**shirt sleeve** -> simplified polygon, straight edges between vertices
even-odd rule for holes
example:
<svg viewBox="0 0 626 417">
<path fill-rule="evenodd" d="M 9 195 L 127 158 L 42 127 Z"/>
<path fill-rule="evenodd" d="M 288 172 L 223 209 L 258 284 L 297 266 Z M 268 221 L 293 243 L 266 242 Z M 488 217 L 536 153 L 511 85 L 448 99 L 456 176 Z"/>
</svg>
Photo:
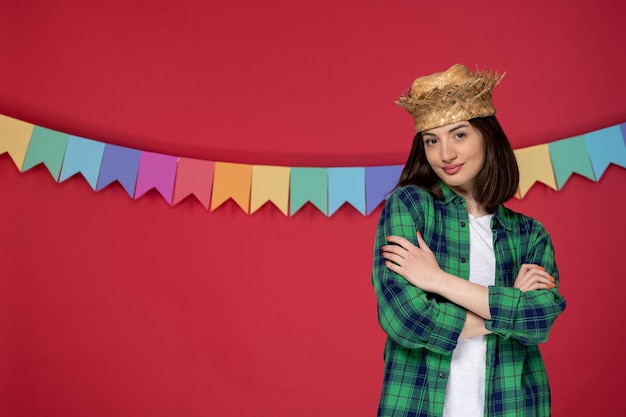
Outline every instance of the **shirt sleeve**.
<svg viewBox="0 0 626 417">
<path fill-rule="evenodd" d="M 452 354 L 465 321 L 466 311 L 457 305 L 428 294 L 411 284 L 398 274 L 389 270 L 385 265 L 385 260 L 382 256 L 382 246 L 386 244 L 386 237 L 393 235 L 401 236 L 416 244 L 416 233 L 419 229 L 423 233 L 423 222 L 418 204 L 413 199 L 415 195 L 404 193 L 401 189 L 389 197 L 382 211 L 377 230 L 374 248 L 374 257 L 372 273 L 372 279 L 378 303 L 378 316 L 381 327 L 394 342 L 408 349 L 426 348 L 440 354 Z"/>
<path fill-rule="evenodd" d="M 552 244 L 550 237 L 541 224 L 535 224 L 534 229 L 538 231 L 531 234 L 526 255 L 521 262 L 527 264 L 536 264 L 544 267 L 547 272 L 555 278 L 556 287 L 550 290 L 544 289 L 523 292 L 516 288 L 499 286 L 489 287 L 489 302 L 492 319 L 485 321 L 486 328 L 501 337 L 517 339 L 521 343 L 525 345 L 535 345 L 547 341 L 550 330 L 558 315 L 562 313 L 566 306 L 565 300 L 559 292 L 559 276 Z"/>
</svg>

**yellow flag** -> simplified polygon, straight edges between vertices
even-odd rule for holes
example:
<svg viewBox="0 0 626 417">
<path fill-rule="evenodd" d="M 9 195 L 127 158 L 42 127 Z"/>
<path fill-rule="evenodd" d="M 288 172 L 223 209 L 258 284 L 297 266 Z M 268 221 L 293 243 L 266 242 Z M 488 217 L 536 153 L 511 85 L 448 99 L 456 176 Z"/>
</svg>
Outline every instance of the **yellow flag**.
<svg viewBox="0 0 626 417">
<path fill-rule="evenodd" d="M 252 173 L 251 202 L 250 213 L 253 213 L 269 200 L 286 215 L 288 215 L 289 187 L 290 175 L 290 168 L 277 166 L 253 166 Z"/>
<path fill-rule="evenodd" d="M 550 156 L 548 144 L 534 146 L 515 150 L 514 151 L 519 168 L 520 178 L 519 192 L 520 198 L 524 196 L 534 183 L 538 181 L 556 190 L 558 189 Z"/>
<path fill-rule="evenodd" d="M 8 152 L 17 167 L 21 172 L 30 140 L 34 126 L 33 124 L 27 123 L 4 115 L 0 115 L 0 154 Z"/>
</svg>

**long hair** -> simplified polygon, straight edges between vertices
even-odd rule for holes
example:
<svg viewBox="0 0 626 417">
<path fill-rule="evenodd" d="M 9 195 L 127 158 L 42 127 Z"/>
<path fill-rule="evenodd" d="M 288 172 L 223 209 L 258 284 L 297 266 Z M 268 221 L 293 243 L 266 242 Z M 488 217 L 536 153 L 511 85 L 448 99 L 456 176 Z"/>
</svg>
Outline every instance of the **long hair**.
<svg viewBox="0 0 626 417">
<path fill-rule="evenodd" d="M 500 124 L 495 116 L 487 116 L 469 120 L 470 124 L 481 133 L 484 143 L 485 159 L 483 167 L 477 176 L 474 183 L 474 197 L 479 204 L 483 204 L 489 212 L 493 212 L 497 206 L 511 199 L 518 190 L 519 182 L 519 170 L 513 150 Z M 440 180 L 427 161 L 421 132 L 414 137 L 411 151 L 401 174 L 397 186 L 415 185 L 441 197 L 441 190 L 438 185 Z"/>
</svg>

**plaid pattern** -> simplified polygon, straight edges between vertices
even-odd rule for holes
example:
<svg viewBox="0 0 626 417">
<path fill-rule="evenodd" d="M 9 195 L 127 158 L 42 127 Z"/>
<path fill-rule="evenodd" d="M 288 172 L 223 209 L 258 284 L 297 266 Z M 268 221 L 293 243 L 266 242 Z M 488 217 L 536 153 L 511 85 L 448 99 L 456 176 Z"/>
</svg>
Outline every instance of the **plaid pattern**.
<svg viewBox="0 0 626 417">
<path fill-rule="evenodd" d="M 469 222 L 464 200 L 442 183 L 443 197 L 439 198 L 415 186 L 408 186 L 395 190 L 388 199 L 381 214 L 376 235 L 372 279 L 378 302 L 379 323 L 388 336 L 384 351 L 385 369 L 378 416 L 413 417 L 442 416 L 447 379 L 452 355 L 465 320 L 465 309 L 439 296 L 424 292 L 385 267 L 381 252 L 386 236 L 400 235 L 417 244 L 416 231 L 420 231 L 444 271 L 469 279 Z M 487 336 L 487 369 L 485 393 L 485 416 L 544 417 L 550 415 L 550 395 L 547 376 L 538 345 L 547 340 L 549 331 L 556 318 L 565 308 L 565 300 L 557 291 L 559 278 L 550 237 L 541 224 L 532 218 L 514 212 L 500 205 L 492 218 L 496 267 L 495 285 L 489 288 L 489 300 L 492 319 L 484 322 L 493 333 Z M 520 267 L 525 263 L 542 265 L 557 280 L 557 289 L 523 292 L 512 287 Z"/>
</svg>

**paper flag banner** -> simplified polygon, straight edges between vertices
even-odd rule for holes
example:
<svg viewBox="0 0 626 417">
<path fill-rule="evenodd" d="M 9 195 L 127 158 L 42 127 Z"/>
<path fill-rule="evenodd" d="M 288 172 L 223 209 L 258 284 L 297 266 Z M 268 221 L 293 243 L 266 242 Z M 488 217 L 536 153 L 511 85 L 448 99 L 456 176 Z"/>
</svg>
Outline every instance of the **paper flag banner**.
<svg viewBox="0 0 626 417">
<path fill-rule="evenodd" d="M 593 170 L 588 154 L 586 145 L 583 135 L 571 138 L 557 141 L 548 144 L 552 163 L 559 191 L 571 175 L 571 174 L 576 173 L 586 177 L 595 182 Z"/>
<path fill-rule="evenodd" d="M 8 151 L 8 153 L 19 170 L 22 171 L 24 161 L 32 133 L 34 126 L 35 125 L 2 115 L 0 115 L 0 155 Z"/>
<path fill-rule="evenodd" d="M 62 167 L 59 182 L 63 181 L 77 173 L 81 173 L 95 191 L 99 173 L 105 147 L 104 143 L 99 142 L 74 136 L 69 136 Z"/>
<path fill-rule="evenodd" d="M 614 126 L 585 134 L 584 136 L 590 158 L 596 178 L 600 178 L 610 163 L 613 163 L 626 168 L 626 146 L 621 131 L 620 126 Z"/>
<path fill-rule="evenodd" d="M 55 180 L 58 180 L 69 136 L 59 132 L 38 126 L 34 126 L 33 130 L 22 168 L 23 172 L 43 162 Z"/>
<path fill-rule="evenodd" d="M 365 167 L 351 167 L 349 168 L 328 168 L 328 191 L 329 211 L 328 215 L 330 216 L 342 206 L 345 202 L 349 203 L 361 213 L 365 215 Z"/>
<path fill-rule="evenodd" d="M 211 212 L 231 197 L 235 203 L 239 205 L 245 213 L 249 213 L 250 193 L 252 174 L 252 165 L 219 162 L 215 163 L 213 190 L 211 205 Z"/>
<path fill-rule="evenodd" d="M 371 214 L 382 201 L 386 200 L 389 193 L 393 191 L 398 181 L 404 165 L 394 165 L 392 166 L 383 166 L 365 167 L 365 174 L 366 200 L 367 215 Z"/>
<path fill-rule="evenodd" d="M 135 189 L 134 199 L 137 199 L 153 188 L 157 190 L 171 206 L 173 195 L 178 158 L 173 156 L 143 151 L 140 158 L 139 167 Z"/>
<path fill-rule="evenodd" d="M 294 214 L 308 202 L 309 202 L 319 209 L 323 214 L 328 215 L 328 173 L 327 168 L 312 168 L 292 167 L 290 174 L 290 215 Z"/>
<path fill-rule="evenodd" d="M 117 180 L 132 198 L 134 193 L 141 152 L 137 150 L 110 144 L 106 144 L 102 160 L 96 191 L 98 191 Z"/>
<path fill-rule="evenodd" d="M 250 205 L 250 213 L 255 213 L 261 206 L 270 200 L 283 214 L 288 215 L 289 189 L 290 180 L 289 182 L 290 167 L 254 165 L 252 169 L 251 196 Z"/>
<path fill-rule="evenodd" d="M 173 204 L 177 204 L 188 196 L 193 194 L 208 211 L 210 202 L 215 163 L 211 161 L 180 157 L 178 161 L 173 199 Z"/>
<path fill-rule="evenodd" d="M 535 182 L 539 181 L 549 186 L 557 191 L 557 187 L 551 162 L 548 144 L 544 144 L 520 149 L 514 151 L 518 164 L 520 177 L 519 186 L 520 195 L 522 198 Z"/>
<path fill-rule="evenodd" d="M 339 168 L 313 167 L 306 168 L 217 162 L 165 155 L 108 144 L 66 134 L 0 115 L 0 155 L 7 152 L 21 172 L 43 162 L 55 179 L 61 182 L 79 172 L 97 192 L 117 180 L 132 198 L 138 198 L 154 187 L 171 204 L 176 204 L 193 193 L 206 209 L 214 210 L 230 198 L 247 213 L 253 213 L 269 201 L 285 214 L 293 215 L 309 202 L 327 216 L 334 214 L 344 203 L 348 203 L 364 215 L 369 215 L 383 202 L 394 188 L 401 173 L 402 165 Z M 541 182 L 555 190 L 560 190 L 572 175 L 577 174 L 598 182 L 609 165 L 613 164 L 626 168 L 626 122 L 582 135 L 514 151 L 520 171 L 520 184 L 515 197 L 521 200 L 535 182 Z"/>
</svg>

